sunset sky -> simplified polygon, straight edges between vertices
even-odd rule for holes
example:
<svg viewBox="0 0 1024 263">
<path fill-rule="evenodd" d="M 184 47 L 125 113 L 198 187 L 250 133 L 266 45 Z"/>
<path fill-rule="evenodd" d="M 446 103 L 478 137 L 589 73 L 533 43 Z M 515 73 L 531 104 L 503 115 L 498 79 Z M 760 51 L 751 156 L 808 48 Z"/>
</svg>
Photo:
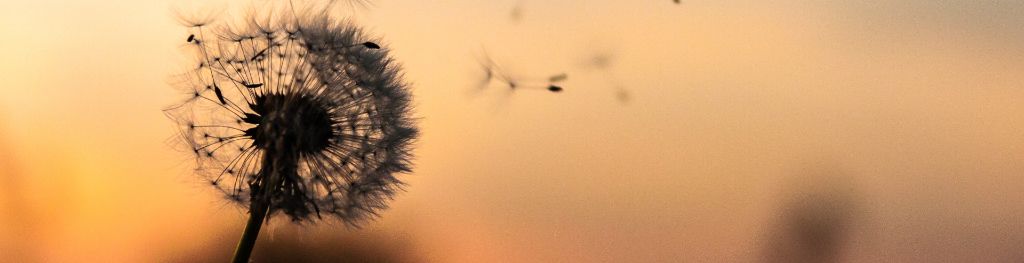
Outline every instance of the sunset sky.
<svg viewBox="0 0 1024 263">
<path fill-rule="evenodd" d="M 1024 256 L 1024 71 L 1024 1 L 700 1 L 462 0 L 414 1 L 376 0 L 362 8 L 340 3 L 331 11 L 364 27 L 390 49 L 412 86 L 421 136 L 415 147 L 415 171 L 401 176 L 408 185 L 377 220 L 356 231 L 339 225 L 295 227 L 284 218 L 273 218 L 260 243 L 294 234 L 309 244 L 330 236 L 342 236 L 346 242 L 380 242 L 410 262 L 761 262 L 794 245 L 786 220 L 804 204 L 825 205 L 841 225 L 835 257 L 842 262 L 1020 262 Z M 248 8 L 259 8 L 275 1 L 83 1 L 34 0 L 0 2 L 0 75 L 5 80 L 0 98 L 0 262 L 175 262 L 212 253 L 230 253 L 248 215 L 193 176 L 191 154 L 176 150 L 175 124 L 161 111 L 185 98 L 173 85 L 173 76 L 194 66 L 186 51 L 187 29 L 177 22 L 176 12 L 223 10 L 221 19 L 238 22 Z M 512 91 L 498 82 L 482 89 L 475 87 L 484 57 L 490 57 L 516 79 L 541 80 L 566 72 L 562 93 L 523 89 Z"/>
</svg>

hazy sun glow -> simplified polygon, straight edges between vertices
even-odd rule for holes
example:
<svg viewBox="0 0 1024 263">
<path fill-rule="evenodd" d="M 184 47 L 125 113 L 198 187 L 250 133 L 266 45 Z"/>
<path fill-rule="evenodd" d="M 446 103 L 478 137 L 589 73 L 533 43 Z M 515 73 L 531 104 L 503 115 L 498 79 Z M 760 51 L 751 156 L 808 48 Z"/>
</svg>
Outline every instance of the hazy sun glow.
<svg viewBox="0 0 1024 263">
<path fill-rule="evenodd" d="M 415 172 L 403 177 L 408 185 L 379 219 L 356 231 L 339 226 L 296 228 L 280 217 L 268 229 L 263 244 L 338 242 L 368 254 L 388 253 L 395 262 L 748 262 L 780 257 L 812 257 L 778 244 L 797 244 L 788 227 L 826 222 L 843 228 L 820 230 L 838 236 L 835 257 L 852 262 L 1012 262 L 1024 259 L 1024 118 L 1024 3 L 1005 1 L 924 1 L 820 3 L 805 1 L 585 1 L 376 1 L 365 7 L 336 9 L 385 41 L 411 83 L 422 134 L 416 147 Z M 174 150 L 175 125 L 160 111 L 185 96 L 172 87 L 172 75 L 192 66 L 184 51 L 187 31 L 175 21 L 175 7 L 204 7 L 196 1 L 70 1 L 41 0 L 0 3 L 0 70 L 4 79 L 0 108 L 0 257 L 13 262 L 189 262 L 210 256 L 213 263 L 226 260 L 247 216 L 194 177 L 190 155 Z M 566 72 L 562 93 L 533 90 L 508 91 L 500 82 L 478 91 L 479 61 L 487 54 L 517 79 L 540 79 Z M 231 0 L 220 6 L 228 10 L 244 10 L 250 1 Z"/>
</svg>

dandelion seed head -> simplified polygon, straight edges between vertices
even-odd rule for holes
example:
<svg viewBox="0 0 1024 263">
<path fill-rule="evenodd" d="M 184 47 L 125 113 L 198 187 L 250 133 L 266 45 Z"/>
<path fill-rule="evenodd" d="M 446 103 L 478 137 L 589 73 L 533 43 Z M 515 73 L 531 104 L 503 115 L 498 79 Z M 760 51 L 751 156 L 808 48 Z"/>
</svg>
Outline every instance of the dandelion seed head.
<svg viewBox="0 0 1024 263">
<path fill-rule="evenodd" d="M 410 94 L 396 63 L 379 40 L 368 38 L 359 28 L 348 22 L 336 20 L 323 13 L 316 13 L 299 20 L 285 16 L 276 19 L 258 18 L 247 19 L 245 24 L 193 28 L 191 42 L 198 67 L 183 75 L 184 90 L 190 95 L 182 103 L 166 110 L 171 119 L 180 125 L 181 138 L 192 147 L 199 173 L 230 201 L 244 207 L 258 197 L 269 201 L 269 215 L 281 213 L 298 222 L 332 217 L 352 226 L 375 216 L 402 187 L 402 182 L 395 175 L 411 172 L 411 145 L 418 133 L 411 116 Z"/>
</svg>

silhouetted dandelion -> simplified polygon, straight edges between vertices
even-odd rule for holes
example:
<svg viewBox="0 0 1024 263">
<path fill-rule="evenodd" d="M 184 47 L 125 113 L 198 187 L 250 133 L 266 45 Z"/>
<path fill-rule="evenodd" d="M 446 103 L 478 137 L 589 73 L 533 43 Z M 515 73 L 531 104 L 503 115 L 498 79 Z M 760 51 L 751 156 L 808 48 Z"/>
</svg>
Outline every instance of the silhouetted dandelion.
<svg viewBox="0 0 1024 263">
<path fill-rule="evenodd" d="M 359 28 L 347 22 L 336 20 L 323 12 L 305 16 L 309 19 L 251 19 L 242 27 L 219 27 L 212 30 L 205 23 L 190 23 L 192 33 L 185 39 L 196 53 L 195 67 L 183 76 L 188 97 L 182 104 L 165 110 L 179 126 L 181 134 L 195 156 L 200 174 L 231 201 L 249 209 L 250 219 L 236 253 L 236 262 L 246 262 L 265 217 L 283 213 L 296 223 L 329 217 L 353 227 L 387 207 L 387 202 L 403 185 L 395 174 L 410 172 L 411 144 L 418 134 L 410 114 L 410 95 L 396 64 L 378 43 L 367 39 Z"/>
</svg>

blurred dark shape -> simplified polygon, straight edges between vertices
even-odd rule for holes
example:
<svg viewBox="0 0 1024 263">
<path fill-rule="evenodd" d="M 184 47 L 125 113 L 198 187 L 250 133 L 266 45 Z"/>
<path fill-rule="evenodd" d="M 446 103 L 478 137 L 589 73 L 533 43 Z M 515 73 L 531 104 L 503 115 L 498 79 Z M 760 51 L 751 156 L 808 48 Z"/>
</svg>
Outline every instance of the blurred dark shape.
<svg viewBox="0 0 1024 263">
<path fill-rule="evenodd" d="M 322 227 L 326 231 L 332 231 L 332 235 L 321 231 L 311 233 L 294 226 L 288 226 L 262 236 L 257 243 L 250 262 L 276 262 L 343 263 L 352 262 L 408 263 L 427 262 L 417 254 L 414 254 L 412 242 L 397 233 L 389 233 L 378 231 L 335 231 Z M 228 262 L 234 250 L 239 229 L 228 229 L 205 244 L 198 244 L 183 251 L 170 251 L 161 262 L 180 263 Z"/>
<path fill-rule="evenodd" d="M 614 58 L 611 53 L 601 52 L 602 53 L 597 53 L 589 57 L 585 64 L 592 69 L 606 69 L 612 66 Z"/>
<path fill-rule="evenodd" d="M 624 104 L 628 103 L 631 99 L 631 95 L 628 91 L 621 87 L 617 87 L 616 94 L 616 98 L 619 102 Z"/>
<path fill-rule="evenodd" d="M 802 184 L 789 191 L 790 196 L 781 209 L 776 228 L 769 231 L 769 236 L 766 242 L 763 262 L 841 262 L 841 250 L 847 242 L 848 233 L 855 216 L 856 204 L 851 183 L 841 181 L 847 177 L 824 176 L 826 177 L 801 178 Z"/>
<path fill-rule="evenodd" d="M 631 93 L 619 82 L 612 69 L 614 62 L 614 56 L 611 52 L 606 51 L 602 52 L 598 52 L 585 58 L 581 66 L 586 70 L 597 71 L 614 90 L 614 95 L 617 101 L 623 104 L 628 104 L 632 99 Z"/>
<path fill-rule="evenodd" d="M 550 85 L 548 88 L 549 91 L 556 92 L 561 92 L 563 90 L 562 87 L 554 85 Z"/>
<path fill-rule="evenodd" d="M 554 82 L 559 82 L 567 80 L 568 76 L 566 73 L 561 73 L 563 74 L 560 74 L 549 77 L 549 82 L 556 83 Z"/>
<path fill-rule="evenodd" d="M 509 19 L 514 22 L 518 22 L 522 20 L 523 14 L 523 5 L 522 1 L 520 1 L 512 8 L 509 14 Z"/>
<path fill-rule="evenodd" d="M 672 1 L 676 4 L 680 4 L 681 2 L 681 0 L 674 0 Z"/>
<path fill-rule="evenodd" d="M 190 34 L 187 39 L 187 42 L 191 43 L 195 38 L 195 35 L 194 34 Z"/>
</svg>

